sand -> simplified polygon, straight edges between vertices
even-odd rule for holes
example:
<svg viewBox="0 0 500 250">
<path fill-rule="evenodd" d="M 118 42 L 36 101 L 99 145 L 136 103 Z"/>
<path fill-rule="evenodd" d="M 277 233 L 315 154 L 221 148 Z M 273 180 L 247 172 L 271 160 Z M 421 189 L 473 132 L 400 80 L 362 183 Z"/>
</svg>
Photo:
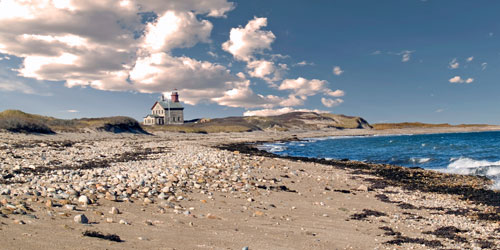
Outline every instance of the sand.
<svg viewBox="0 0 500 250">
<path fill-rule="evenodd" d="M 339 130 L 210 134 L 159 133 L 153 136 L 103 133 L 36 135 L 0 134 L 0 155 L 2 174 L 0 231 L 1 249 L 244 249 L 350 249 L 497 249 L 500 244 L 500 209 L 496 202 L 483 202 L 479 199 L 466 199 L 460 194 L 412 189 L 393 180 L 383 185 L 375 185 L 385 180 L 380 176 L 346 167 L 267 156 L 263 156 L 236 150 L 222 150 L 216 146 L 246 142 L 284 140 L 341 135 L 398 134 L 457 132 L 500 129 L 496 127 L 477 128 L 433 129 L 376 131 L 372 130 Z M 486 189 L 486 180 L 473 178 L 473 188 L 500 200 L 500 193 Z M 86 230 L 119 236 L 121 243 L 82 235 Z M 84 214 L 89 220 L 89 224 L 75 223 L 74 216 Z M 83 195 L 92 200 L 92 204 L 80 204 L 77 199 Z M 118 208 L 120 214 L 109 214 L 112 207 Z M 74 204 L 75 210 L 68 209 L 66 204 Z M 463 183 L 470 180 L 457 178 Z M 46 206 L 49 199 L 53 206 Z"/>
</svg>

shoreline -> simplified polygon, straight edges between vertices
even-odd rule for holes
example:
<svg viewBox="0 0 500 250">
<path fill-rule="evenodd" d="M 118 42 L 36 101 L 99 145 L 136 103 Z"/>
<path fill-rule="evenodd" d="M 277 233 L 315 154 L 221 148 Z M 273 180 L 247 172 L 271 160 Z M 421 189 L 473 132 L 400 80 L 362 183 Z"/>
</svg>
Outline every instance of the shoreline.
<svg viewBox="0 0 500 250">
<path fill-rule="evenodd" d="M 419 249 L 440 248 L 456 249 L 467 248 L 493 249 L 500 244 L 500 215 L 499 192 L 484 190 L 487 180 L 475 177 L 433 173 L 419 169 L 409 169 L 387 165 L 374 166 L 357 162 L 330 161 L 280 157 L 259 151 L 248 145 L 257 141 L 281 140 L 330 135 L 360 134 L 368 131 L 351 131 L 326 130 L 322 131 L 307 131 L 198 134 L 160 133 L 153 135 L 96 133 L 44 135 L 0 134 L 0 181 L 9 181 L 0 185 L 0 237 L 6 249 L 103 249 L 240 249 L 247 246 L 251 249 L 390 249 L 395 247 Z M 74 222 L 79 215 L 85 215 L 89 223 Z M 88 235 L 104 235 L 94 239 Z M 105 239 L 121 239 L 116 243 Z"/>
</svg>

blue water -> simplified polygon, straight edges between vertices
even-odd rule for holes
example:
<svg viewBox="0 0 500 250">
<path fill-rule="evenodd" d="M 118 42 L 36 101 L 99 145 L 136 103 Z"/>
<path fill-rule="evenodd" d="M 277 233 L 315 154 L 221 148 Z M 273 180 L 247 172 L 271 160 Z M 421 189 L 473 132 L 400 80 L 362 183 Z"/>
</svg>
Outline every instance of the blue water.
<svg viewBox="0 0 500 250">
<path fill-rule="evenodd" d="M 419 167 L 452 173 L 479 175 L 486 176 L 497 181 L 493 188 L 500 189 L 500 132 L 479 132 L 475 133 L 457 133 L 418 135 L 363 136 L 316 138 L 303 141 L 297 141 L 281 143 L 273 143 L 265 144 L 260 148 L 279 155 L 299 156 L 332 159 L 348 159 L 366 162 L 390 164 L 411 167 Z"/>
</svg>

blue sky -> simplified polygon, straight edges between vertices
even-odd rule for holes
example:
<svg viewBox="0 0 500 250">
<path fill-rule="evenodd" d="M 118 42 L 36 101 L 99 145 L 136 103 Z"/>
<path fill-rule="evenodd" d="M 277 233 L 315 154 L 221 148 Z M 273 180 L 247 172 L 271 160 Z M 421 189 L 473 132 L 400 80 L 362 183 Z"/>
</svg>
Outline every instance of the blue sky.
<svg viewBox="0 0 500 250">
<path fill-rule="evenodd" d="M 500 2 L 488 0 L 433 0 L 255 1 L 237 1 L 213 0 L 201 2 L 193 0 L 176 1 L 56 1 L 38 5 L 0 0 L 0 66 L 0 109 L 20 109 L 27 112 L 66 118 L 124 115 L 142 119 L 162 92 L 168 93 L 176 87 L 185 106 L 185 118 L 237 116 L 256 114 L 275 114 L 296 110 L 312 110 L 361 116 L 373 123 L 381 122 L 418 121 L 436 123 L 481 123 L 500 124 L 498 71 L 500 56 L 500 24 L 498 16 Z M 155 17 L 145 22 L 140 13 Z"/>
</svg>

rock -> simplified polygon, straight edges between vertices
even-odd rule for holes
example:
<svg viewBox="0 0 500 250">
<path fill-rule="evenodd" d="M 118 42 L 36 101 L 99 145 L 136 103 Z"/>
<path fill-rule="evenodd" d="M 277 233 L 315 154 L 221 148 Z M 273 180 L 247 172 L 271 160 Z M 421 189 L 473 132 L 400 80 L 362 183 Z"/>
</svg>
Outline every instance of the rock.
<svg viewBox="0 0 500 250">
<path fill-rule="evenodd" d="M 116 195 L 114 195 L 108 192 L 106 192 L 105 199 L 112 201 L 116 201 L 117 199 Z"/>
<path fill-rule="evenodd" d="M 119 221 L 119 224 L 130 225 L 128 222 L 122 219 Z"/>
<path fill-rule="evenodd" d="M 162 194 L 161 192 L 158 196 L 158 199 L 164 200 L 168 198 L 168 194 L 167 196 L 166 194 L 162 192 Z"/>
<path fill-rule="evenodd" d="M 7 188 L 4 189 L 3 188 L 0 192 L 0 195 L 10 195 L 11 194 L 11 190 Z"/>
<path fill-rule="evenodd" d="M 74 217 L 74 221 L 77 223 L 86 224 L 88 224 L 88 222 L 89 222 L 87 217 L 83 214 L 79 214 L 81 215 L 77 215 Z"/>
<path fill-rule="evenodd" d="M 82 205 L 85 205 L 90 204 L 90 201 L 88 197 L 84 195 L 83 195 L 78 198 L 78 202 Z"/>
<path fill-rule="evenodd" d="M 26 224 L 24 221 L 16 219 L 15 221 L 14 219 L 14 224 L 17 224 L 22 225 Z"/>
<path fill-rule="evenodd" d="M 368 187 L 365 185 L 361 184 L 357 189 L 358 191 L 362 191 L 367 192 L 368 191 Z"/>
<path fill-rule="evenodd" d="M 249 248 L 250 247 L 246 246 L 241 249 L 243 250 L 249 250 Z"/>
<path fill-rule="evenodd" d="M 113 218 L 107 218 L 106 221 L 108 223 L 113 223 L 114 222 Z"/>
<path fill-rule="evenodd" d="M 152 204 L 153 202 L 153 200 L 148 198 L 145 198 L 144 200 L 144 204 Z"/>
<path fill-rule="evenodd" d="M 115 208 L 117 207 L 112 207 L 110 211 L 108 212 L 111 214 L 119 214 L 120 213 L 119 209 Z"/>
<path fill-rule="evenodd" d="M 264 214 L 264 212 L 260 211 L 255 211 L 254 214 L 256 216 L 263 216 Z"/>
<path fill-rule="evenodd" d="M 65 207 L 67 210 L 75 210 L 76 208 L 76 206 L 71 204 L 66 204 Z"/>
<path fill-rule="evenodd" d="M 53 202 L 51 201 L 53 200 L 47 200 L 45 204 L 47 208 L 48 206 L 49 208 L 54 206 Z"/>
</svg>

